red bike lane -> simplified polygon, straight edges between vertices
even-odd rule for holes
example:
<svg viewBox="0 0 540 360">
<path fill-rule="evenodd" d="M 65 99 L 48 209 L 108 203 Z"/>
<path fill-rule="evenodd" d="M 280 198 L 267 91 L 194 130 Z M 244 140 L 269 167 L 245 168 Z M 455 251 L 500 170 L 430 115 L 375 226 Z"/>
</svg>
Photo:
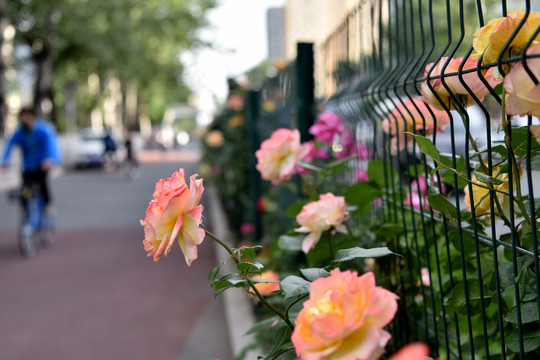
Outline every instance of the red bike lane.
<svg viewBox="0 0 540 360">
<path fill-rule="evenodd" d="M 55 242 L 51 248 L 40 248 L 36 256 L 28 261 L 18 254 L 15 231 L 0 229 L 0 360 L 49 359 L 177 359 L 193 330 L 213 300 L 213 294 L 208 282 L 208 275 L 215 262 L 213 244 L 207 239 L 199 248 L 199 258 L 188 268 L 178 246 L 174 248 L 170 255 L 157 263 L 146 257 L 142 244 L 143 232 L 137 221 L 110 221 L 123 226 L 110 225 L 84 227 L 74 218 L 70 222 L 76 225 L 58 229 Z M 103 209 L 93 208 L 88 212 L 106 218 L 108 213 L 113 217 L 120 211 L 135 211 L 129 201 L 121 201 L 122 191 L 140 197 L 139 204 L 147 204 L 155 177 L 164 177 L 156 169 L 167 175 L 176 165 L 153 167 L 151 173 L 143 166 L 142 171 L 152 178 L 133 185 L 131 190 L 111 191 L 107 196 L 119 196 L 117 209 L 113 209 L 115 202 Z M 98 181 L 111 181 L 97 176 L 84 184 L 86 190 L 78 195 L 82 197 L 72 204 L 66 200 L 64 206 L 71 211 L 77 211 L 74 204 L 83 201 L 90 205 L 95 194 L 91 186 L 100 186 Z M 60 209 L 63 197 L 69 197 L 70 174 L 62 176 L 55 188 Z M 6 214 L 10 210 L 0 203 L 0 210 Z M 144 205 L 136 212 L 144 214 Z M 89 218 L 88 223 L 98 222 Z M 137 186 L 145 188 L 142 192 Z"/>
</svg>

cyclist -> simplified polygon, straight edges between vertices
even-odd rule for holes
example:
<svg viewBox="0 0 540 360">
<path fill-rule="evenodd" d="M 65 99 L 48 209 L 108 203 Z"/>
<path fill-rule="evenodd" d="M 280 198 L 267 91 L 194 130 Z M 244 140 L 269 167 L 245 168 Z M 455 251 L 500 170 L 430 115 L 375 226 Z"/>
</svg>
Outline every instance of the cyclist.
<svg viewBox="0 0 540 360">
<path fill-rule="evenodd" d="M 20 126 L 7 142 L 2 159 L 2 167 L 8 167 L 10 155 L 14 146 L 19 146 L 22 154 L 23 166 L 22 178 L 23 182 L 23 188 L 26 188 L 37 182 L 42 195 L 46 212 L 50 211 L 52 200 L 47 181 L 47 173 L 54 164 L 60 164 L 61 158 L 61 152 L 56 132 L 51 124 L 42 119 L 37 117 L 33 109 L 29 108 L 23 108 L 19 113 Z"/>
</svg>

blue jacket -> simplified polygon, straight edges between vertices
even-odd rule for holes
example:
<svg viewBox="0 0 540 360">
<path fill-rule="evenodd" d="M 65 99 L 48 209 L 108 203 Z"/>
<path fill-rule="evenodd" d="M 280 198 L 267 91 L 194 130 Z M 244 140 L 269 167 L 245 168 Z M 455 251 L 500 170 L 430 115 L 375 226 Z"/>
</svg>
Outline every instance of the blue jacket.
<svg viewBox="0 0 540 360">
<path fill-rule="evenodd" d="M 41 119 L 36 119 L 33 130 L 28 132 L 21 125 L 8 141 L 3 154 L 2 163 L 7 165 L 13 146 L 18 145 L 22 151 L 23 161 L 23 167 L 25 171 L 30 171 L 37 170 L 41 167 L 42 161 L 49 160 L 56 164 L 60 164 L 61 160 L 61 152 L 59 143 L 54 128 L 48 123 Z"/>
</svg>

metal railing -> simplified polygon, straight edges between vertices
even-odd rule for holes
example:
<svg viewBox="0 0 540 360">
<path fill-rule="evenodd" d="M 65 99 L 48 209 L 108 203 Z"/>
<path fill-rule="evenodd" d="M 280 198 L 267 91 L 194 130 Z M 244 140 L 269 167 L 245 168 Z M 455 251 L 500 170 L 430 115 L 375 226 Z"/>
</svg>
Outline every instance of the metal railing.
<svg viewBox="0 0 540 360">
<path fill-rule="evenodd" d="M 324 104 L 324 108 L 341 116 L 359 144 L 369 146 L 373 159 L 382 159 L 393 166 L 386 174 L 387 194 L 375 212 L 381 222 L 399 224 L 404 232 L 394 238 L 389 246 L 404 257 L 392 263 L 385 263 L 386 285 L 400 295 L 400 311 L 391 329 L 395 348 L 413 341 L 428 341 L 434 355 L 452 359 L 531 359 L 540 357 L 540 279 L 539 274 L 537 205 L 533 199 L 540 190 L 539 146 L 527 127 L 538 123 L 538 119 L 528 116 L 511 118 L 502 111 L 506 98 L 501 87 L 487 81 L 487 71 L 495 71 L 494 78 L 501 78 L 518 62 L 537 57 L 526 53 L 540 33 L 540 26 L 531 29 L 522 53 L 513 52 L 514 40 L 520 29 L 533 24 L 534 10 L 539 10 L 540 5 L 531 1 L 363 0 L 353 10 L 338 29 L 316 48 L 315 67 L 317 94 Z M 472 45 L 475 31 L 496 17 L 506 17 L 510 10 L 523 10 L 522 17 L 514 22 L 515 30 L 510 31 L 495 61 L 485 63 L 481 55 L 472 68 L 465 69 L 464 64 L 476 52 Z M 436 94 L 440 109 L 449 119 L 447 131 L 436 134 L 440 119 L 431 110 L 424 112 L 421 104 L 416 103 L 424 83 L 433 93 L 433 83 L 439 81 L 447 89 L 448 103 Z M 436 154 L 417 144 L 411 135 L 400 135 L 384 129 L 384 121 L 396 128 L 417 114 L 421 119 L 408 131 L 426 136 L 438 149 L 443 161 L 434 160 Z M 476 74 L 487 90 L 485 97 L 477 95 L 466 80 L 467 74 Z M 447 83 L 451 77 L 457 78 L 468 94 L 453 93 Z M 450 204 L 452 212 L 442 211 L 430 195 L 438 195 Z M 448 71 L 451 58 L 464 57 L 456 71 Z M 429 63 L 443 65 L 442 76 L 429 69 Z M 538 68 L 526 71 L 535 85 L 540 80 L 533 75 Z M 510 203 L 504 215 L 501 204 L 504 200 Z M 412 194 L 420 199 L 413 205 Z M 478 185 L 485 184 L 483 195 Z M 504 176 L 504 189 L 500 180 Z"/>
</svg>

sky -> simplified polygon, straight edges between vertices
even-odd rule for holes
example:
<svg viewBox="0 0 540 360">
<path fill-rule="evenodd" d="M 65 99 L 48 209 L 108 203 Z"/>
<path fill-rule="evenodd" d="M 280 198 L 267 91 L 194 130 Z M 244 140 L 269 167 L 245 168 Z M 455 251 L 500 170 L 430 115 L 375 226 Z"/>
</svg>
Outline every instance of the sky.
<svg viewBox="0 0 540 360">
<path fill-rule="evenodd" d="M 241 75 L 267 58 L 266 10 L 271 7 L 283 6 L 287 0 L 219 0 L 216 8 L 208 12 L 208 18 L 210 26 L 200 31 L 200 38 L 212 44 L 212 49 L 201 49 L 184 55 L 182 59 L 186 67 L 184 78 L 195 92 L 201 112 L 199 122 L 203 124 L 208 123 L 215 108 L 215 99 L 221 103 L 227 95 L 227 77 Z"/>
</svg>

